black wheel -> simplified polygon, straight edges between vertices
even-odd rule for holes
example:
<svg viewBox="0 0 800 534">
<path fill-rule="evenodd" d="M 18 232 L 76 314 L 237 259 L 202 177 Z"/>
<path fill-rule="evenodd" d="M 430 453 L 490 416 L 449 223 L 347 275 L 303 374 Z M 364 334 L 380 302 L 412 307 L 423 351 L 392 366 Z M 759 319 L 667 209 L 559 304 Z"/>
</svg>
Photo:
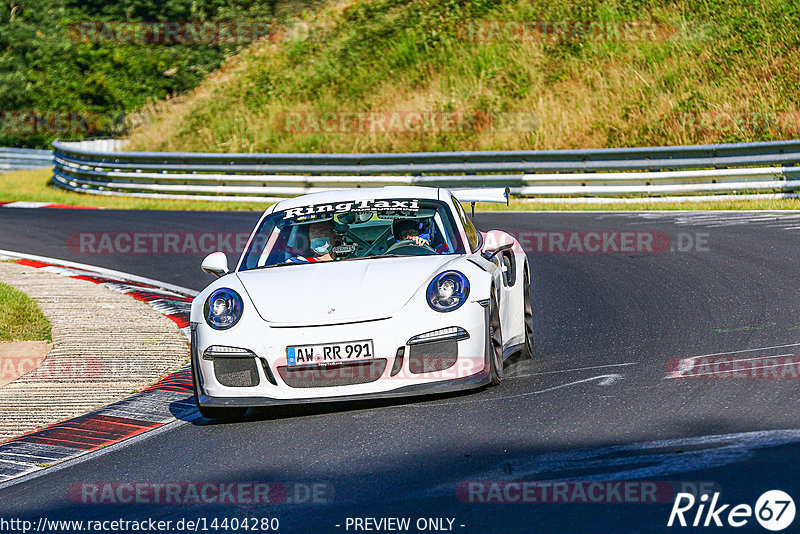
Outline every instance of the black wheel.
<svg viewBox="0 0 800 534">
<path fill-rule="evenodd" d="M 194 396 L 199 413 L 204 417 L 208 419 L 227 420 L 233 420 L 243 417 L 247 410 L 247 407 L 213 407 L 201 406 L 199 402 L 199 387 L 197 369 L 193 356 L 191 359 L 191 367 L 193 390 Z"/>
<path fill-rule="evenodd" d="M 524 282 L 523 286 L 524 300 L 524 323 L 525 337 L 522 355 L 523 359 L 529 359 L 533 357 L 533 343 L 534 339 L 532 305 L 532 299 L 530 283 L 530 276 L 527 262 L 524 268 Z"/>
<path fill-rule="evenodd" d="M 494 290 L 492 290 L 489 307 L 489 332 L 487 338 L 487 350 L 489 354 L 490 362 L 490 385 L 495 386 L 501 383 L 503 373 L 502 334 L 499 310 Z"/>
</svg>

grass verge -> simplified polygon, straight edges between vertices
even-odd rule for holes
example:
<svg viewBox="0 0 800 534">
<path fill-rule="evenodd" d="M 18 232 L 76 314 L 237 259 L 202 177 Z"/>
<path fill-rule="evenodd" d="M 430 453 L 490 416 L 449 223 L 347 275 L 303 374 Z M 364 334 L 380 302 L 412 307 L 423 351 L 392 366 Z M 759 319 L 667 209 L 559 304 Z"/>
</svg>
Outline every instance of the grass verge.
<svg viewBox="0 0 800 534">
<path fill-rule="evenodd" d="M 22 292 L 4 283 L 0 283 L 0 341 L 52 341 L 51 334 L 51 326 L 48 320 L 43 314 L 34 300 Z"/>
<path fill-rule="evenodd" d="M 265 152 L 375 152 L 659 146 L 785 139 L 800 136 L 800 7 L 796 0 L 745 2 L 741 0 L 584 0 L 577 2 L 497 0 L 331 0 L 288 21 L 286 35 L 253 44 L 211 74 L 193 91 L 143 107 L 130 138 L 130 150 Z M 402 112 L 424 114 L 431 119 L 413 120 Z M 532 30 L 514 33 L 523 26 Z"/>
<path fill-rule="evenodd" d="M 64 190 L 51 184 L 52 172 L 49 168 L 35 170 L 17 171 L 0 174 L 0 202 L 21 201 L 46 202 L 73 206 L 100 207 L 111 209 L 171 210 L 234 211 L 261 211 L 269 207 L 268 203 L 244 202 L 217 202 L 186 200 L 173 200 L 82 194 Z"/>
</svg>

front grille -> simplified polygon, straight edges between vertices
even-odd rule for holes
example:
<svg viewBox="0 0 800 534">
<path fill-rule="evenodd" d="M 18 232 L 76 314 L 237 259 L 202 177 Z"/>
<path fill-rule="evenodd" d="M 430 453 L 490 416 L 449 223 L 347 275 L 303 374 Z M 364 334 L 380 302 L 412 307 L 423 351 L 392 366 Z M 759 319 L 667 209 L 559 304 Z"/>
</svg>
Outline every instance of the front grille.
<svg viewBox="0 0 800 534">
<path fill-rule="evenodd" d="M 377 380 L 382 376 L 387 364 L 387 359 L 375 359 L 368 361 L 336 365 L 311 365 L 290 369 L 285 366 L 277 367 L 278 372 L 285 383 L 290 387 L 301 388 L 329 387 L 369 383 Z"/>
<path fill-rule="evenodd" d="M 260 382 L 256 366 L 255 358 L 234 358 L 216 357 L 213 361 L 214 373 L 217 380 L 221 385 L 232 387 L 250 387 L 257 386 Z"/>
<path fill-rule="evenodd" d="M 413 345 L 409 347 L 409 371 L 414 374 L 419 374 L 443 370 L 453 366 L 458 358 L 458 342 L 454 340 L 447 340 Z"/>
</svg>

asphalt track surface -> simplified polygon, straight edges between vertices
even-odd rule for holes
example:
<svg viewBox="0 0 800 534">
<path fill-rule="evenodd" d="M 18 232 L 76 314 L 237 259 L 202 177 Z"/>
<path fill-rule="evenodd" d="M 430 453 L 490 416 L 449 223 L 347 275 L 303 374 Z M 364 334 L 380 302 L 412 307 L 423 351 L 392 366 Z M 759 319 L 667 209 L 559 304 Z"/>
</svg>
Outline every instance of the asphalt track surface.
<svg viewBox="0 0 800 534">
<path fill-rule="evenodd" d="M 535 353 L 532 361 L 506 361 L 506 380 L 498 387 L 466 394 L 416 400 L 374 402 L 258 412 L 239 423 L 216 423 L 201 419 L 179 422 L 140 439 L 0 489 L 0 514 L 3 518 L 142 519 L 278 517 L 281 532 L 355 532 L 347 518 L 412 518 L 452 518 L 454 532 L 653 532 L 693 530 L 665 526 L 673 503 L 669 497 L 655 503 L 583 503 L 579 495 L 557 503 L 481 503 L 462 491 L 468 481 L 668 481 L 671 488 L 705 485 L 721 493 L 720 502 L 752 505 L 765 490 L 780 489 L 800 499 L 797 463 L 800 453 L 800 401 L 798 376 L 747 378 L 714 375 L 701 378 L 667 378 L 674 359 L 714 354 L 747 361 L 768 356 L 790 358 L 800 355 L 800 216 L 796 213 L 478 213 L 478 228 L 523 232 L 527 237 L 534 299 Z M 82 232 L 249 232 L 259 214 L 44 210 L 0 209 L 0 248 L 102 266 L 200 290 L 211 278 L 198 268 L 204 254 L 90 254 L 68 245 Z M 173 482 L 277 482 L 289 489 L 289 502 L 271 505 L 82 504 L 70 498 L 70 489 L 87 482 Z M 656 251 L 560 253 L 551 236 L 558 234 L 568 241 L 574 232 L 615 232 L 649 232 Z M 305 489 L 317 483 L 317 503 L 305 498 Z M 740 531 L 764 531 L 753 518 Z M 549 232 L 539 246 L 535 232 Z"/>
</svg>

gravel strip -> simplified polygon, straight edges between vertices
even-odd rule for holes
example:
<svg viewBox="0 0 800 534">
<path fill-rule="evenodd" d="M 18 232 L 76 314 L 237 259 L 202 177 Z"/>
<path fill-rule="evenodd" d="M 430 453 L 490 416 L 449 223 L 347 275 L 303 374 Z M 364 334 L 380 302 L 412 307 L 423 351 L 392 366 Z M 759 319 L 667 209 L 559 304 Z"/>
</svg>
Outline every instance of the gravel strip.
<svg viewBox="0 0 800 534">
<path fill-rule="evenodd" d="M 11 263 L 0 262 L 0 280 L 24 292 L 35 300 L 52 324 L 53 349 L 37 369 L 0 388 L 0 442 L 62 420 L 80 415 L 118 400 L 155 382 L 164 375 L 177 369 L 189 359 L 186 339 L 174 322 L 162 315 L 145 303 L 97 284 Z"/>
</svg>

